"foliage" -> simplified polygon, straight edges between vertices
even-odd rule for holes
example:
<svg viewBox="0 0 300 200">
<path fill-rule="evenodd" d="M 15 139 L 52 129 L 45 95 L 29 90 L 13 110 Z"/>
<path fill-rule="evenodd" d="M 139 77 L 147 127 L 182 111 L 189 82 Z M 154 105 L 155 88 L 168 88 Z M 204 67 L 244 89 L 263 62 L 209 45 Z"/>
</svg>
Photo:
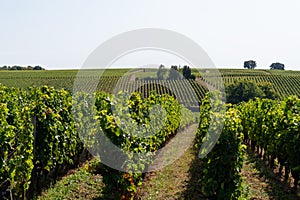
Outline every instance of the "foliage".
<svg viewBox="0 0 300 200">
<path fill-rule="evenodd" d="M 264 99 L 264 100 L 257 99 L 256 101 L 252 100 L 247 103 L 243 103 L 237 107 L 240 111 L 246 141 L 250 144 L 253 150 L 257 149 L 260 156 L 268 160 L 270 167 L 274 167 L 276 157 L 282 169 L 284 165 L 286 171 L 285 173 L 287 179 L 290 169 L 295 180 L 295 184 L 294 187 L 297 187 L 300 176 L 300 164 L 298 156 L 300 153 L 299 149 L 300 141 L 300 123 L 299 125 L 300 117 L 300 99 L 295 96 L 290 96 L 279 102 L 277 101 Z"/>
<path fill-rule="evenodd" d="M 119 188 L 127 198 L 132 197 L 136 189 L 137 185 L 141 184 L 141 173 L 147 165 L 151 164 L 151 159 L 157 150 L 171 138 L 180 127 L 184 127 L 195 121 L 193 113 L 179 104 L 173 97 L 166 95 L 159 95 L 152 92 L 148 98 L 143 99 L 139 93 L 132 93 L 128 100 L 124 94 L 112 95 L 101 93 L 90 94 L 82 93 L 73 94 L 73 100 L 70 92 L 45 86 L 25 90 L 2 87 L 0 89 L 0 143 L 1 151 L 0 164 L 0 182 L 1 186 L 0 193 L 8 191 L 15 198 L 31 197 L 25 194 L 30 189 L 31 193 L 40 190 L 42 185 L 49 180 L 56 179 L 59 172 L 67 170 L 69 166 L 75 165 L 79 161 L 79 157 L 84 150 L 82 139 L 88 147 L 98 147 L 101 142 L 96 128 L 100 125 L 112 142 L 127 152 L 123 166 L 129 173 L 115 172 L 111 176 L 118 179 Z M 139 156 L 136 163 L 129 162 L 133 153 L 146 153 L 147 156 Z M 120 128 L 117 122 L 122 121 L 124 116 L 129 116 L 131 120 L 124 122 L 125 126 Z M 161 106 L 162 110 L 158 109 L 157 105 Z M 113 109 L 119 112 L 113 114 Z M 100 157 L 106 154 L 100 154 Z"/>
<path fill-rule="evenodd" d="M 246 102 L 257 97 L 260 98 L 260 97 L 264 97 L 264 93 L 254 82 L 250 81 L 246 81 L 242 80 L 243 81 L 240 81 L 227 85 L 226 90 L 226 94 L 227 102 L 230 103 L 236 104 L 237 103 L 245 101 Z"/>
<path fill-rule="evenodd" d="M 277 63 L 272 63 L 270 67 L 271 70 L 284 70 L 285 67 L 284 64 L 276 62 Z"/>
<path fill-rule="evenodd" d="M 182 70 L 182 71 L 184 78 L 189 79 L 195 80 L 196 77 L 192 74 L 192 71 L 189 66 L 185 65 Z"/>
<path fill-rule="evenodd" d="M 226 112 L 222 110 L 222 103 L 219 99 L 220 97 L 214 93 L 208 94 L 202 102 L 200 113 L 199 128 L 197 134 L 197 138 L 196 147 L 200 147 L 205 141 L 217 137 L 213 134 L 221 127 L 224 122 L 224 126 L 221 134 L 214 148 L 202 159 L 201 166 L 201 177 L 199 181 L 202 194 L 207 198 L 216 199 L 238 199 L 243 189 L 242 185 L 242 181 L 240 173 L 242 167 L 244 151 L 245 146 L 242 144 L 243 138 L 242 128 L 238 110 L 230 107 Z M 209 129 L 214 130 L 210 134 Z M 207 149 L 203 149 L 203 151 L 208 151 L 209 147 Z"/>
<path fill-rule="evenodd" d="M 0 70 L 46 70 L 40 66 L 34 66 L 36 67 L 29 66 L 25 67 L 21 66 L 8 66 L 4 65 L 4 66 L 0 68 Z"/>
<path fill-rule="evenodd" d="M 141 173 L 152 161 L 153 157 L 158 149 L 164 145 L 172 135 L 176 134 L 179 127 L 184 127 L 195 121 L 191 112 L 180 105 L 173 97 L 166 95 L 158 95 L 152 92 L 149 97 L 144 100 L 139 93 L 134 93 L 130 94 L 130 98 L 126 98 L 126 94 L 120 93 L 115 96 L 103 94 L 98 94 L 95 103 L 98 111 L 97 113 L 100 125 L 108 138 L 116 145 L 127 152 L 127 158 L 125 159 L 124 168 L 129 172 L 112 171 L 112 178 L 117 179 L 122 192 L 124 194 L 124 198 L 132 198 L 138 185 L 142 184 Z M 127 115 L 132 120 L 126 121 L 126 126 L 122 127 L 117 126 L 117 121 L 122 122 Z M 151 112 L 155 107 L 155 105 L 160 105 L 164 109 L 164 113 L 158 110 Z M 133 157 L 133 153 L 143 153 L 137 158 Z M 121 111 L 121 113 L 113 113 L 113 110 Z M 184 116 L 180 116 L 182 112 Z M 181 117 L 185 117 L 184 121 Z M 161 126 L 161 130 L 157 129 Z M 133 163 L 131 159 L 136 161 Z M 128 112 L 125 111 L 129 108 Z"/>
<path fill-rule="evenodd" d="M 250 61 L 245 61 L 244 64 L 244 68 L 251 69 L 255 69 L 256 67 L 256 62 L 252 60 L 248 60 Z"/>
<path fill-rule="evenodd" d="M 0 167 L 0 196 L 2 192 L 10 193 L 19 198 L 25 197 L 26 191 L 28 190 L 31 178 L 31 174 L 33 167 L 33 126 L 31 122 L 31 107 L 23 91 L 16 89 L 11 89 L 1 86 L 0 91 Z"/>
<path fill-rule="evenodd" d="M 59 167 L 63 168 L 68 166 L 68 164 L 73 164 L 77 157 L 81 152 L 83 147 L 76 133 L 72 116 L 71 109 L 70 93 L 64 90 L 55 90 L 49 87 L 33 88 L 26 90 L 21 90 L 2 86 L 0 90 L 1 100 L 0 104 L 1 106 L 0 113 L 1 119 L 0 140 L 1 152 L 0 163 L 1 161 L 0 175 L 1 193 L 7 191 L 15 198 L 24 198 L 31 194 L 25 192 L 29 189 L 36 192 L 44 184 L 46 179 L 56 178 Z"/>
<path fill-rule="evenodd" d="M 240 102 L 246 102 L 250 100 L 250 99 L 259 98 L 278 99 L 279 97 L 278 93 L 273 89 L 273 87 L 272 83 L 266 82 L 261 82 L 257 84 L 252 81 L 248 81 L 242 80 L 227 85 L 226 90 L 227 98 L 227 102 L 230 103 L 236 104 Z"/>
<path fill-rule="evenodd" d="M 269 82 L 262 82 L 257 84 L 259 88 L 263 91 L 264 95 L 263 98 L 273 99 L 274 100 L 278 98 L 279 98 L 279 96 L 277 92 L 273 89 L 273 84 Z"/>
<path fill-rule="evenodd" d="M 46 87 L 32 88 L 29 90 L 29 94 L 32 98 L 29 103 L 33 105 L 32 112 L 35 128 L 34 132 L 35 144 L 35 152 L 34 163 L 34 174 L 39 177 L 41 177 L 54 174 L 53 175 L 55 179 L 56 177 L 60 166 L 67 166 L 74 162 L 83 150 L 83 146 L 76 132 L 73 116 L 71 111 L 72 105 L 71 95 L 68 91 L 62 90 L 57 90 L 56 89 L 44 86 Z M 33 181 L 37 184 L 36 180 Z M 38 187 L 37 185 L 32 187 Z"/>
</svg>

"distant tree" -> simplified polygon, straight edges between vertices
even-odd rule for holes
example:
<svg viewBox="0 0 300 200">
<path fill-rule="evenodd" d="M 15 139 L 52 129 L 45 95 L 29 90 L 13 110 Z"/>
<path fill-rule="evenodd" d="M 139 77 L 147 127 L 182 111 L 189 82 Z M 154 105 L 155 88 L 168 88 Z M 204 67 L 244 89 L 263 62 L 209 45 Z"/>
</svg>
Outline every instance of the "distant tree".
<svg viewBox="0 0 300 200">
<path fill-rule="evenodd" d="M 36 66 L 32 68 L 34 69 L 32 70 L 43 70 L 45 69 L 40 66 Z"/>
<path fill-rule="evenodd" d="M 226 94 L 227 102 L 230 103 L 236 104 L 237 103 L 245 101 L 246 102 L 257 97 L 262 98 L 266 95 L 264 93 L 257 85 L 257 84 L 251 81 L 248 81 L 243 80 L 227 85 L 226 90 Z"/>
<path fill-rule="evenodd" d="M 182 70 L 182 75 L 183 73 L 184 78 L 189 79 L 193 79 L 194 81 L 196 77 L 194 77 L 196 76 L 192 74 L 192 71 L 190 67 L 186 65 L 185 65 Z"/>
<path fill-rule="evenodd" d="M 183 68 L 182 72 L 184 77 L 187 79 L 189 79 L 191 75 L 191 70 L 189 66 L 185 65 Z"/>
<path fill-rule="evenodd" d="M 278 63 L 272 63 L 270 67 L 271 71 L 272 69 L 279 70 L 284 70 L 285 67 L 284 64 L 280 63 L 276 62 Z"/>
<path fill-rule="evenodd" d="M 158 71 L 157 72 L 157 79 L 162 80 L 163 80 L 165 75 L 166 69 L 165 71 L 165 66 L 161 64 L 159 67 Z"/>
<path fill-rule="evenodd" d="M 12 65 L 11 70 L 22 70 L 22 67 L 20 66 L 13 66 Z"/>
<path fill-rule="evenodd" d="M 245 61 L 244 64 L 244 68 L 251 69 L 257 68 L 255 67 L 257 66 L 255 61 L 251 60 L 247 61 Z"/>
<path fill-rule="evenodd" d="M 5 64 L 2 68 L 3 70 L 7 70 L 8 68 Z"/>
<path fill-rule="evenodd" d="M 176 65 L 172 65 L 169 71 L 169 75 L 168 79 L 172 80 L 176 80 L 180 79 L 179 69 Z"/>
</svg>

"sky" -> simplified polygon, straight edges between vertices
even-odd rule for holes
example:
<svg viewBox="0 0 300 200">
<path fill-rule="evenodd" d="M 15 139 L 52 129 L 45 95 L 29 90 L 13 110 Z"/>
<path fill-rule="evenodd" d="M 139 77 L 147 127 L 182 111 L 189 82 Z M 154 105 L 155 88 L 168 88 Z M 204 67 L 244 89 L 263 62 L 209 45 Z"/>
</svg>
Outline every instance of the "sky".
<svg viewBox="0 0 300 200">
<path fill-rule="evenodd" d="M 171 30 L 184 35 L 200 45 L 219 68 L 243 68 L 243 62 L 251 59 L 257 61 L 257 69 L 268 69 L 272 62 L 279 62 L 284 63 L 287 70 L 300 70 L 300 0 L 185 0 L 112 0 L 108 1 L 100 0 L 58 0 L 48 1 L 44 0 L 8 1 L 0 0 L 0 66 L 7 65 L 35 66 L 40 65 L 48 69 L 61 69 L 80 68 L 91 53 L 95 49 L 104 42 L 115 36 L 124 32 L 142 28 L 157 28 Z M 172 55 L 167 55 L 157 52 L 129 55 L 117 61 L 114 66 L 146 65 L 148 63 L 181 64 L 181 60 Z"/>
</svg>

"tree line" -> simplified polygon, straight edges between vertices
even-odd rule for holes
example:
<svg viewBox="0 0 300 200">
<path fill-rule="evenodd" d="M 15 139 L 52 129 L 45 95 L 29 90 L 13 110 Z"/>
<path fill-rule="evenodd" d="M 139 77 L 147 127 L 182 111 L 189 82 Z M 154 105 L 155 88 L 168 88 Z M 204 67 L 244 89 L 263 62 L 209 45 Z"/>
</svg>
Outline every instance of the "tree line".
<svg viewBox="0 0 300 200">
<path fill-rule="evenodd" d="M 192 71 L 190 67 L 186 65 L 181 68 L 181 67 L 176 65 L 172 65 L 170 69 L 166 69 L 164 65 L 161 64 L 158 69 L 157 74 L 157 79 L 161 80 L 165 79 L 172 80 L 177 80 L 182 79 L 182 78 L 195 80 L 196 76 L 192 74 Z"/>
<path fill-rule="evenodd" d="M 9 66 L 3 65 L 5 66 L 0 67 L 0 70 L 45 70 L 45 69 L 38 65 L 36 66 L 28 66 L 26 67 L 14 65 L 15 66 Z"/>
</svg>

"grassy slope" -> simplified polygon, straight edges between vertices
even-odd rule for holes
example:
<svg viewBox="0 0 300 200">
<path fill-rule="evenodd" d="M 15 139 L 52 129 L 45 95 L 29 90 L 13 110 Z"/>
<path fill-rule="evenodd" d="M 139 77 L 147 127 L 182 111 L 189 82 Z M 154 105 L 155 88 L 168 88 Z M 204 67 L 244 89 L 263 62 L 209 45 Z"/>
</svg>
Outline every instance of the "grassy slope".
<svg viewBox="0 0 300 200">
<path fill-rule="evenodd" d="M 70 171 L 68 175 L 64 177 L 55 184 L 45 191 L 39 196 L 34 198 L 41 200 L 41 199 L 46 200 L 66 199 L 70 200 L 77 199 L 90 199 L 101 198 L 103 195 L 103 190 L 105 186 L 103 182 L 103 178 L 101 174 L 92 173 L 94 172 L 90 169 L 92 165 L 99 162 L 94 159 L 94 160 L 86 162 L 83 166 L 75 170 Z"/>
</svg>

